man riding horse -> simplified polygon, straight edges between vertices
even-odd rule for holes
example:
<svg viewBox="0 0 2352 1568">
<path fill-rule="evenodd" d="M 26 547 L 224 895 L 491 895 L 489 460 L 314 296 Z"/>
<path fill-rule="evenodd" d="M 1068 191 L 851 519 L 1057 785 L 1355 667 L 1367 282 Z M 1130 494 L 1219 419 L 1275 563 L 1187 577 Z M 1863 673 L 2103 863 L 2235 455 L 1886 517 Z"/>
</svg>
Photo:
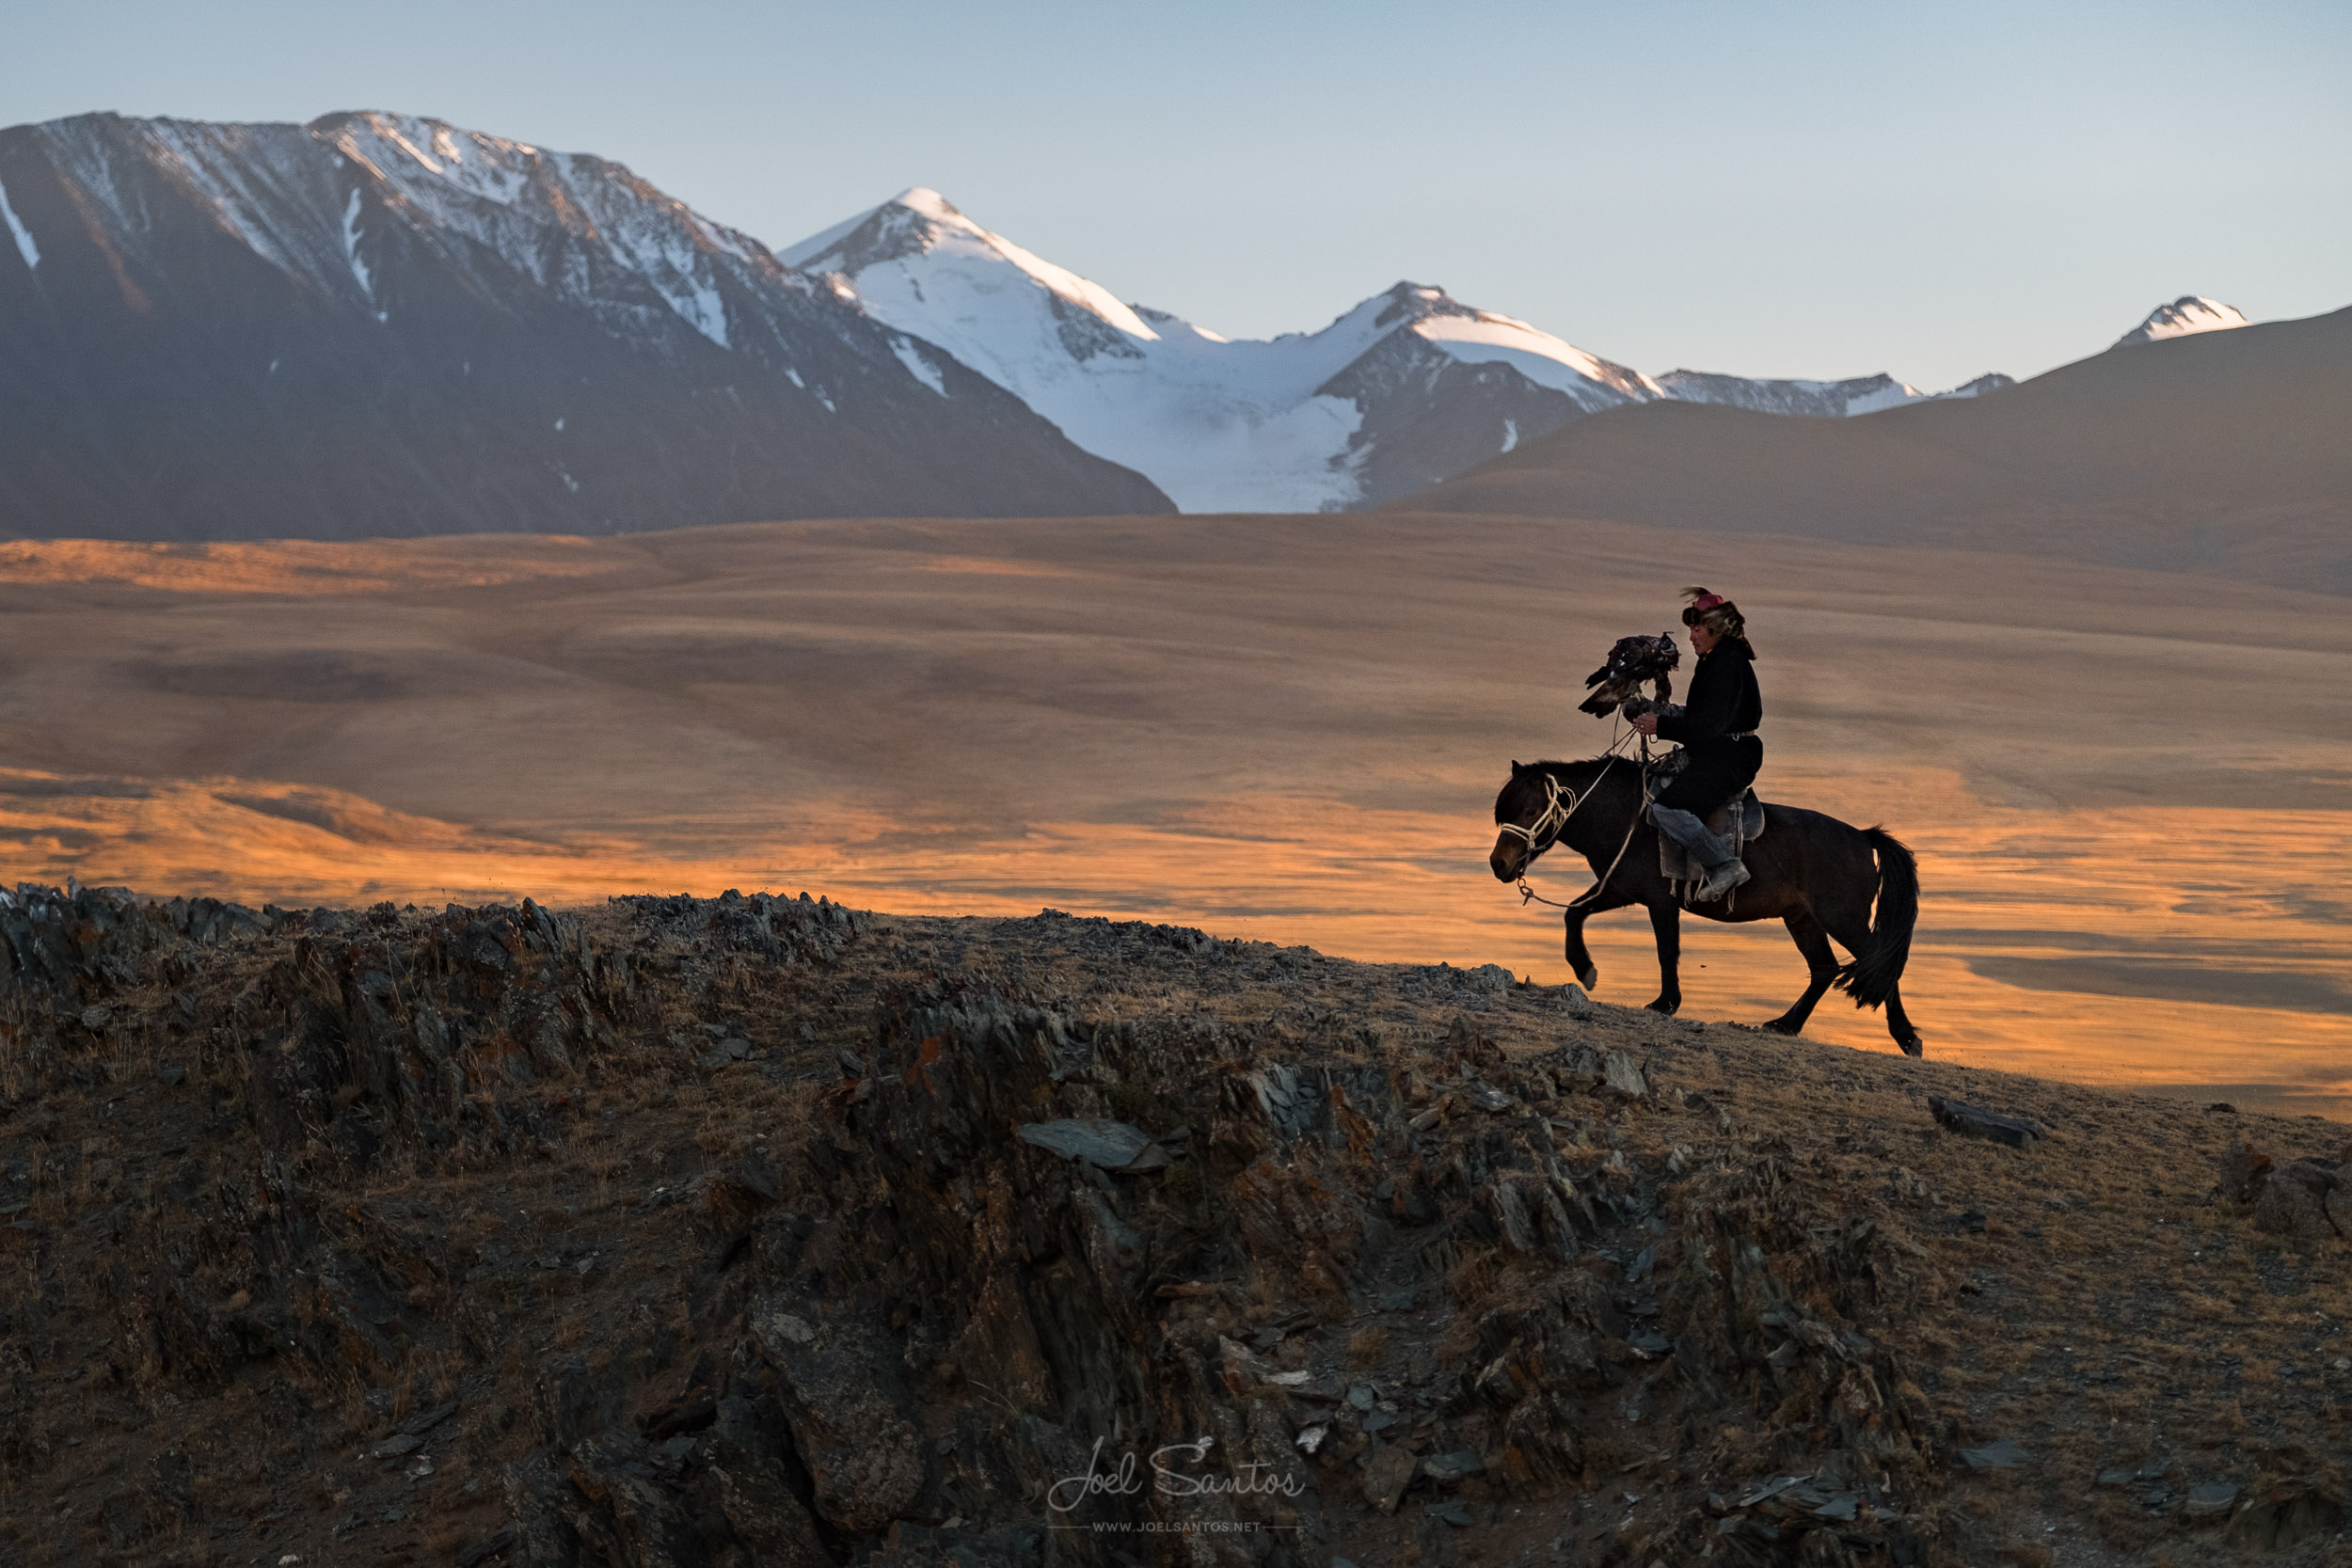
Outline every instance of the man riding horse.
<svg viewBox="0 0 2352 1568">
<path fill-rule="evenodd" d="M 1731 847 L 1705 825 L 1708 816 L 1744 794 L 1761 769 L 1762 745 L 1756 732 L 1762 714 L 1760 692 L 1753 667 L 1754 650 L 1746 639 L 1744 620 L 1736 604 L 1701 587 L 1684 590 L 1688 605 L 1681 615 L 1698 659 L 1685 705 L 1655 707 L 1633 719 L 1634 727 L 1645 736 L 1676 741 L 1688 752 L 1688 765 L 1654 800 L 1651 812 L 1658 828 L 1680 844 L 1706 870 L 1706 880 L 1693 895 L 1693 903 L 1713 902 L 1750 879 L 1750 874 Z"/>
<path fill-rule="evenodd" d="M 1743 794 L 1759 771 L 1761 704 L 1743 620 L 1735 604 L 1694 588 L 1683 617 L 1700 657 L 1686 705 L 1678 709 L 1642 703 L 1632 720 L 1642 733 L 1681 742 L 1688 764 L 1645 816 L 1645 770 L 1613 749 L 1587 760 L 1514 763 L 1493 807 L 1497 834 L 1487 863 L 1498 881 L 1523 881 L 1535 861 L 1556 847 L 1585 862 L 1597 880 L 1563 908 L 1564 955 L 1570 970 L 1589 990 L 1599 979 L 1582 932 L 1588 917 L 1633 905 L 1647 910 L 1656 941 L 1661 989 L 1648 1007 L 1668 1015 L 1679 1010 L 1680 922 L 1684 913 L 1726 925 L 1781 919 L 1806 963 L 1809 980 L 1801 997 L 1763 1029 L 1798 1035 L 1826 991 L 1841 988 L 1860 1008 L 1884 1008 L 1887 1032 L 1906 1053 L 1917 1055 L 1924 1045 L 1899 995 L 1920 905 L 1916 860 L 1905 846 L 1879 827 L 1858 828 L 1816 811 L 1772 802 L 1762 804 L 1762 833 L 1748 840 L 1745 865 L 1705 824 L 1704 816 Z M 1585 711 L 1611 712 L 1641 681 L 1673 667 L 1670 649 L 1654 668 L 1638 648 L 1594 677 L 1603 688 Z M 1662 862 L 1661 833 L 1677 841 L 1706 870 L 1706 882 L 1687 908 Z M 1840 964 L 1833 942 L 1853 956 Z M 1742 887 L 1737 905 L 1723 895 Z"/>
</svg>

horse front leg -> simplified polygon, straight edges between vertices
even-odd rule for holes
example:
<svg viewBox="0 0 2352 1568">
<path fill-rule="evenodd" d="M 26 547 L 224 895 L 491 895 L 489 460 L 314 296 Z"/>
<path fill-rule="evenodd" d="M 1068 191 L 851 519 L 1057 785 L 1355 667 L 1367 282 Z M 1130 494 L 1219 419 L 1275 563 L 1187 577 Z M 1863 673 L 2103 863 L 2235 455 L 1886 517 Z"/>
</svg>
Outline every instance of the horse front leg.
<svg viewBox="0 0 2352 1568">
<path fill-rule="evenodd" d="M 1679 906 L 1669 900 L 1649 905 L 1648 911 L 1656 941 L 1661 972 L 1661 994 L 1648 1006 L 1648 1009 L 1669 1016 L 1678 1011 L 1681 1001 L 1678 978 L 1679 937 Z"/>
<path fill-rule="evenodd" d="M 1634 900 L 1627 896 L 1604 894 L 1598 883 L 1573 901 L 1574 907 L 1564 911 L 1565 954 L 1567 964 L 1588 992 L 1597 989 L 1598 974 L 1585 942 L 1583 929 L 1586 919 L 1591 915 L 1624 908 Z"/>
<path fill-rule="evenodd" d="M 1580 902 L 1580 907 L 1564 911 L 1565 962 L 1588 992 L 1597 989 L 1598 974 L 1586 944 L 1583 927 L 1586 919 L 1594 909 Z"/>
</svg>

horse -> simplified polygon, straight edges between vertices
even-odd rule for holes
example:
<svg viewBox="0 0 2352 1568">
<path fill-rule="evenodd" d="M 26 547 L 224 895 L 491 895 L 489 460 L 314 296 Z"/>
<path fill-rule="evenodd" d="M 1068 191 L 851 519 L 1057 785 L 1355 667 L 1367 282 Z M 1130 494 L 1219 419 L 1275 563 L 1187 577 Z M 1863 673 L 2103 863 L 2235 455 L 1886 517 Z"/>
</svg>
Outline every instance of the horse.
<svg viewBox="0 0 2352 1568">
<path fill-rule="evenodd" d="M 1809 985 L 1788 1010 L 1761 1027 L 1784 1035 L 1798 1035 L 1821 997 L 1834 986 L 1849 993 L 1858 1007 L 1883 1007 L 1889 1034 L 1907 1055 L 1922 1055 L 1924 1042 L 1903 1009 L 1899 990 L 1915 924 L 1919 889 L 1915 857 L 1905 846 L 1877 827 L 1859 829 L 1820 812 L 1766 802 L 1766 830 L 1744 851 L 1751 877 L 1727 898 L 1692 906 L 1692 913 L 1728 924 L 1780 918 L 1808 965 Z M 1495 800 L 1498 833 L 1489 866 L 1502 883 L 1518 882 L 1544 851 L 1560 843 L 1586 858 L 1597 879 L 1565 912 L 1566 961 L 1588 990 L 1598 983 L 1581 927 L 1589 915 L 1639 903 L 1647 911 L 1656 939 L 1662 988 L 1648 1008 L 1671 1016 L 1681 1006 L 1678 970 L 1681 904 L 1659 867 L 1659 833 L 1646 816 L 1642 765 L 1628 758 L 1609 755 L 1576 762 L 1512 763 L 1512 774 Z M 1853 956 L 1840 965 L 1831 946 L 1832 938 Z"/>
</svg>

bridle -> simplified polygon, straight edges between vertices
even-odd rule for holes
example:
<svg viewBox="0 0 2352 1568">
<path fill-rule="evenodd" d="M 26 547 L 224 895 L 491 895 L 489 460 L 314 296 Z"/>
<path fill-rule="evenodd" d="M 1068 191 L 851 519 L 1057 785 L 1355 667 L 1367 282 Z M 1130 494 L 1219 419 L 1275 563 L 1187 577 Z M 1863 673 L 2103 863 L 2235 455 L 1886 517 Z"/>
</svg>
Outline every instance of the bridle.
<svg viewBox="0 0 2352 1568">
<path fill-rule="evenodd" d="M 1625 858 L 1643 819 L 1643 811 L 1637 807 L 1629 818 L 1626 835 L 1605 873 L 1585 892 L 1565 904 L 1540 896 L 1527 880 L 1525 873 L 1538 854 L 1556 844 L 1569 817 L 1597 793 L 1599 784 L 1620 755 L 1613 748 L 1598 774 L 1581 795 L 1563 785 L 1554 775 L 1545 774 L 1548 793 L 1546 807 L 1532 825 L 1499 824 L 1500 832 L 1520 836 L 1530 847 L 1517 884 L 1524 905 L 1531 901 L 1574 912 L 1600 895 Z M 1644 758 L 1648 757 L 1645 742 Z"/>
<path fill-rule="evenodd" d="M 1524 826 L 1512 823 L 1498 824 L 1499 833 L 1519 836 L 1528 846 L 1527 863 L 1558 842 L 1559 836 L 1577 810 L 1595 796 L 1601 781 L 1618 757 L 1612 753 L 1591 784 L 1581 794 L 1566 785 L 1556 776 L 1547 772 L 1544 777 L 1548 796 L 1544 809 L 1532 824 Z"/>
</svg>

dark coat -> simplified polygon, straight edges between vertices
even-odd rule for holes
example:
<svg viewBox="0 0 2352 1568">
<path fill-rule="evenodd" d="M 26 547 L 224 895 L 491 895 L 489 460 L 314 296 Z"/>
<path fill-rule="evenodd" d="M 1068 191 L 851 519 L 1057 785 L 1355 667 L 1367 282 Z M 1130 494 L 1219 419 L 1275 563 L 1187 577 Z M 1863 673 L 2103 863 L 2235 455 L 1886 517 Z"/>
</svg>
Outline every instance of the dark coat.
<svg viewBox="0 0 2352 1568">
<path fill-rule="evenodd" d="M 1725 640 L 1698 659 L 1682 712 L 1660 714 L 1659 736 L 1679 743 L 1691 756 L 1689 764 L 1660 796 L 1660 802 L 1704 817 L 1746 791 L 1761 768 L 1762 744 L 1754 734 L 1762 717 L 1760 692 L 1753 667 L 1754 652 L 1744 640 Z"/>
</svg>

